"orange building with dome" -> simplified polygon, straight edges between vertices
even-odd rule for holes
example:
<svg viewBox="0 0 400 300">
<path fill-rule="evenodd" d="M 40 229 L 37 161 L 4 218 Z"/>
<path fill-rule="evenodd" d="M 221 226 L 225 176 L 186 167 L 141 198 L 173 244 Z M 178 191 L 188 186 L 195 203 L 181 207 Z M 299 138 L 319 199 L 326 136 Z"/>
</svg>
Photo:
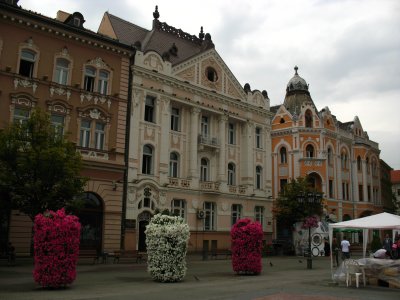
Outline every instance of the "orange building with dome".
<svg viewBox="0 0 400 300">
<path fill-rule="evenodd" d="M 285 100 L 282 105 L 271 107 L 271 111 L 274 115 L 272 122 L 271 138 L 272 142 L 272 176 L 273 196 L 275 200 L 284 186 L 293 179 L 309 176 L 310 181 L 316 190 L 323 193 L 324 203 L 324 212 L 335 221 L 347 220 L 362 217 L 382 211 L 380 187 L 379 156 L 380 151 L 377 143 L 370 140 L 367 133 L 363 128 L 357 115 L 352 121 L 344 122 L 337 120 L 328 107 L 318 109 L 311 96 L 307 82 L 298 73 L 298 69 L 296 65 L 294 75 L 287 84 Z M 283 232 L 278 223 L 276 235 L 280 237 Z"/>
</svg>

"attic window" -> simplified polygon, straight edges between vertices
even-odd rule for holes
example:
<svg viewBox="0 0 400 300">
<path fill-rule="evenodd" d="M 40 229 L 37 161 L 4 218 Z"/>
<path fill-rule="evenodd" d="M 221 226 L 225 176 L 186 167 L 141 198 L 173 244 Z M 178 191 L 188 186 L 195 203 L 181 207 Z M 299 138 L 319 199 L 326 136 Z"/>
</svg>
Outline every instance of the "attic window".
<svg viewBox="0 0 400 300">
<path fill-rule="evenodd" d="M 75 17 L 74 16 L 73 22 L 74 26 L 79 27 L 80 27 L 81 20 L 79 19 L 81 18 Z"/>
<path fill-rule="evenodd" d="M 210 67 L 207 67 L 206 72 L 207 79 L 212 82 L 216 82 L 218 79 L 217 73 L 214 68 Z"/>
<path fill-rule="evenodd" d="M 284 118 L 281 118 L 280 121 L 281 124 L 285 123 L 285 122 Z"/>
</svg>

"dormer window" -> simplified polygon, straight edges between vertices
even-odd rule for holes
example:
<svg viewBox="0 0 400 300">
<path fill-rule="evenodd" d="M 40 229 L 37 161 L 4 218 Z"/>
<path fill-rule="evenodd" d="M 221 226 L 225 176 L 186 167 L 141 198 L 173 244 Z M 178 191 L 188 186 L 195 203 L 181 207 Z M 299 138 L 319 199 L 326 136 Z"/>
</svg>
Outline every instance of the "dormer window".
<svg viewBox="0 0 400 300">
<path fill-rule="evenodd" d="M 73 23 L 75 25 L 73 26 L 80 27 L 81 21 L 78 17 L 74 17 L 73 19 Z"/>
</svg>

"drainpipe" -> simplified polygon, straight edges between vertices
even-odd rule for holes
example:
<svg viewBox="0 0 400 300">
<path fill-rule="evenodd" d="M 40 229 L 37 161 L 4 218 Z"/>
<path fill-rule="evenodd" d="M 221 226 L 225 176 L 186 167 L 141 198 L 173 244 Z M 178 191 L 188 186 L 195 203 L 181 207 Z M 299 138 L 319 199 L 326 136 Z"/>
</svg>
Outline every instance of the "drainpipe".
<svg viewBox="0 0 400 300">
<path fill-rule="evenodd" d="M 128 189 L 128 181 L 129 159 L 129 153 L 130 129 L 131 119 L 132 97 L 132 90 L 133 86 L 132 82 L 133 78 L 133 69 L 135 61 L 136 47 L 132 45 L 133 52 L 129 59 L 129 64 L 128 87 L 128 95 L 127 104 L 126 123 L 125 143 L 124 164 L 125 162 L 123 185 L 122 210 L 121 227 L 121 231 L 120 248 L 125 250 L 125 230 L 126 216 L 126 212 Z"/>
</svg>

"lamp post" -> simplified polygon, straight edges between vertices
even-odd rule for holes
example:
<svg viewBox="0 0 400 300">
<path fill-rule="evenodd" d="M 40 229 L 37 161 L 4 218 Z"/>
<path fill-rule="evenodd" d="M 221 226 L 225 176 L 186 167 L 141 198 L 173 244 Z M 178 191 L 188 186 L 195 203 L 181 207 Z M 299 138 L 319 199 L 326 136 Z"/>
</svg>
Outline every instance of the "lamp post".
<svg viewBox="0 0 400 300">
<path fill-rule="evenodd" d="M 321 193 L 311 192 L 306 193 L 308 194 L 301 194 L 297 196 L 297 198 L 298 202 L 304 205 L 304 209 L 307 213 L 307 217 L 304 223 L 303 224 L 304 228 L 308 228 L 308 250 L 307 265 L 307 269 L 312 269 L 312 261 L 311 238 L 311 227 L 317 227 L 318 223 L 313 222 L 312 217 L 313 219 L 312 212 L 312 206 L 321 205 L 322 195 Z"/>
</svg>

